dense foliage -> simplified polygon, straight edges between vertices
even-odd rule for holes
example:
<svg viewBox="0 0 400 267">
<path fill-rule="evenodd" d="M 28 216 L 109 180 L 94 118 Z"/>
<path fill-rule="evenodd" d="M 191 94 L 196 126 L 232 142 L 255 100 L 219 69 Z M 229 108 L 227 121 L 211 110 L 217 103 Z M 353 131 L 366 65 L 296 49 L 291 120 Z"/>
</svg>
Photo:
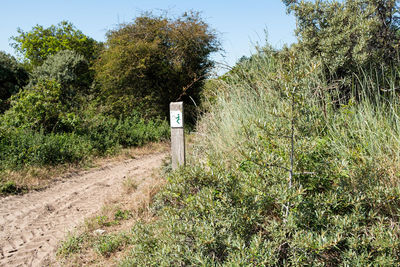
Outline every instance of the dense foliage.
<svg viewBox="0 0 400 267">
<path fill-rule="evenodd" d="M 44 129 L 47 132 L 55 131 L 55 128 L 60 121 L 62 116 L 68 112 L 69 108 L 67 105 L 63 105 L 62 90 L 60 84 L 52 80 L 45 80 L 24 90 L 14 97 L 11 103 L 11 108 L 3 115 L 3 123 L 10 127 L 29 128 L 36 130 Z"/>
<path fill-rule="evenodd" d="M 400 25 L 398 1 L 394 0 L 349 0 L 347 1 L 282 1 L 287 4 L 289 12 L 293 12 L 297 21 L 296 33 L 299 39 L 298 48 L 300 53 L 306 53 L 311 59 L 319 59 L 324 66 L 328 77 L 332 80 L 340 79 L 348 85 L 344 86 L 349 88 L 350 79 L 354 78 L 353 74 L 358 72 L 360 68 L 381 68 L 399 64 L 398 51 L 400 39 L 399 29 Z"/>
<path fill-rule="evenodd" d="M 207 110 L 198 124 L 196 136 L 188 166 L 170 174 L 165 188 L 157 195 L 152 207 L 153 220 L 136 222 L 129 234 L 100 236 L 95 248 L 100 255 L 108 256 L 126 245 L 133 249 L 121 262 L 121 266 L 393 266 L 400 265 L 400 137 L 399 69 L 396 56 L 399 42 L 396 0 L 305 1 L 284 1 L 297 17 L 299 43 L 280 52 L 266 47 L 250 58 L 245 58 L 229 73 L 208 83 L 204 98 L 210 100 L 204 106 Z M 150 117 L 157 115 L 165 116 L 169 101 L 190 96 L 195 102 L 200 96 L 200 87 L 211 64 L 207 56 L 218 48 L 215 35 L 196 14 L 187 14 L 176 20 L 146 15 L 109 33 L 106 47 L 96 64 L 96 95 L 87 94 L 84 89 L 89 85 L 80 70 L 88 61 L 70 50 L 40 59 L 43 65 L 34 69 L 31 83 L 11 99 L 11 107 L 0 119 L 0 170 L 22 168 L 28 165 L 52 165 L 67 162 L 78 162 L 88 156 L 109 153 L 121 146 L 139 145 L 149 140 L 158 140 L 168 134 L 167 122 Z M 80 237 L 63 247 L 72 253 L 78 250 Z M 1 183 L 0 192 L 15 190 L 14 183 Z M 342 80 L 342 87 L 337 86 L 337 79 Z M 92 99 L 99 98 L 102 105 Z M 347 90 L 343 99 L 343 89 Z"/>
<path fill-rule="evenodd" d="M 0 113 L 3 113 L 9 106 L 9 98 L 14 94 L 18 92 L 21 88 L 27 84 L 28 80 L 28 73 L 15 58 L 1 51 L 0 52 Z"/>
<path fill-rule="evenodd" d="M 110 115 L 109 111 L 114 103 L 101 101 L 105 97 L 96 88 L 102 88 L 101 80 L 95 81 L 93 66 L 101 47 L 99 43 L 84 34 L 70 23 L 64 21 L 55 26 L 45 28 L 37 24 L 30 32 L 19 31 L 20 35 L 14 38 L 14 48 L 24 56 L 24 65 L 20 64 L 13 57 L 0 53 L 1 109 L 0 128 L 0 194 L 17 193 L 26 185 L 16 183 L 6 175 L 12 170 L 22 170 L 52 165 L 84 162 L 92 157 L 113 153 L 124 147 L 139 146 L 152 141 L 161 141 L 169 135 L 169 127 L 166 120 L 130 109 Z M 122 78 L 113 81 L 117 83 L 125 82 Z M 154 101 L 147 104 L 159 105 Z M 148 93 L 153 94 L 149 87 Z"/>
<path fill-rule="evenodd" d="M 116 115 L 129 113 L 133 109 L 141 112 L 147 116 L 159 115 L 165 117 L 168 113 L 168 106 L 171 101 L 184 100 L 189 111 L 193 100 L 198 103 L 202 84 L 213 64 L 209 57 L 210 53 L 217 51 L 219 47 L 215 34 L 197 13 L 187 13 L 175 20 L 162 16 L 157 16 L 146 14 L 135 19 L 133 23 L 120 25 L 117 29 L 109 32 L 107 36 L 106 48 L 102 53 L 95 66 L 97 79 L 100 85 L 101 96 L 112 114 Z"/>
<path fill-rule="evenodd" d="M 32 166 L 52 165 L 70 163 L 79 163 L 88 159 L 92 156 L 110 154 L 123 147 L 139 146 L 152 141 L 158 141 L 167 138 L 169 131 L 169 127 L 166 121 L 155 120 L 149 121 L 142 118 L 137 114 L 133 114 L 122 121 L 99 114 L 74 119 L 75 124 L 72 132 L 47 133 L 42 130 L 35 130 L 25 127 L 9 127 L 3 124 L 0 125 L 0 162 L 0 172 L 9 169 L 15 170 Z"/>
<path fill-rule="evenodd" d="M 243 64 L 236 71 L 242 71 L 242 75 L 232 74 L 215 83 L 218 89 L 207 114 L 200 123 L 190 167 L 182 169 L 168 177 L 169 183 L 156 198 L 153 210 L 158 221 L 137 223 L 130 233 L 128 244 L 133 245 L 132 253 L 121 262 L 121 266 L 350 266 L 394 266 L 400 264 L 399 218 L 400 196 L 399 164 L 399 114 L 398 95 L 387 98 L 377 95 L 375 99 L 361 95 L 356 98 L 363 100 L 336 104 L 328 94 L 323 100 L 316 98 L 314 88 L 320 86 L 326 87 L 324 72 L 318 63 L 309 65 L 309 59 L 296 57 L 293 50 L 285 61 L 273 52 L 264 51 Z M 370 90 L 379 90 L 380 83 L 368 76 L 361 78 L 359 86 L 371 86 Z M 389 77 L 398 83 L 400 77 Z"/>
<path fill-rule="evenodd" d="M 12 37 L 14 41 L 13 46 L 28 62 L 34 66 L 39 66 L 51 55 L 53 55 L 62 50 L 72 50 L 84 56 L 87 61 L 92 62 L 97 56 L 101 47 L 99 43 L 92 38 L 85 35 L 71 23 L 67 21 L 63 21 L 56 25 L 52 25 L 47 28 L 37 24 L 33 29 L 25 33 L 22 29 L 18 29 L 19 35 Z"/>
<path fill-rule="evenodd" d="M 74 98 L 80 95 L 87 95 L 90 91 L 93 80 L 92 72 L 90 69 L 89 63 L 82 55 L 70 50 L 63 50 L 48 57 L 41 66 L 35 68 L 30 81 L 31 85 L 44 80 L 54 80 L 58 82 L 63 89 L 63 94 L 62 98 L 65 103 L 69 102 L 73 102 Z"/>
<path fill-rule="evenodd" d="M 33 70 L 29 84 L 21 91 L 12 98 L 10 108 L 3 117 L 4 122 L 10 127 L 27 128 L 39 131 L 41 129 L 47 133 L 54 132 L 70 132 L 75 130 L 78 116 L 81 112 L 81 105 L 87 105 L 88 100 L 84 97 L 88 95 L 91 80 L 88 63 L 82 56 L 73 51 L 63 50 L 54 55 L 49 56 L 42 65 L 37 67 Z"/>
<path fill-rule="evenodd" d="M 228 74 L 207 84 L 208 88 L 204 97 L 211 101 L 205 105 L 208 111 L 199 122 L 189 166 L 169 175 L 166 187 L 158 194 L 152 207 L 155 220 L 137 222 L 128 234 L 109 236 L 115 241 L 99 242 L 108 245 L 107 256 L 124 246 L 132 247 L 129 254 L 120 262 L 121 266 L 394 266 L 400 265 L 400 181 L 399 177 L 400 147 L 400 105 L 397 90 L 400 85 L 400 78 L 395 56 L 397 43 L 394 1 L 364 1 L 350 0 L 339 3 L 332 1 L 286 1 L 299 17 L 299 44 L 277 52 L 267 46 L 251 57 L 243 60 Z M 336 86 L 336 79 L 346 79 L 345 87 L 363 89 L 346 92 L 346 98 L 341 98 L 343 87 Z M 382 24 L 382 13 L 389 18 Z"/>
</svg>

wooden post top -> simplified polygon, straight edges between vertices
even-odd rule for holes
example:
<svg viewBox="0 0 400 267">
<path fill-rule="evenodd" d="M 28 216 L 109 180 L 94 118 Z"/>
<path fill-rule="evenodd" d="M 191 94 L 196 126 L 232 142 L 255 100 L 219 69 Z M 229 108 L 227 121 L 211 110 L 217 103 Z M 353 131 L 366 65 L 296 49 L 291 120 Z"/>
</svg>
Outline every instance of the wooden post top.
<svg viewBox="0 0 400 267">
<path fill-rule="evenodd" d="M 183 103 L 182 101 L 180 102 L 170 102 L 170 110 L 173 111 L 171 110 L 176 110 L 183 111 Z"/>
</svg>

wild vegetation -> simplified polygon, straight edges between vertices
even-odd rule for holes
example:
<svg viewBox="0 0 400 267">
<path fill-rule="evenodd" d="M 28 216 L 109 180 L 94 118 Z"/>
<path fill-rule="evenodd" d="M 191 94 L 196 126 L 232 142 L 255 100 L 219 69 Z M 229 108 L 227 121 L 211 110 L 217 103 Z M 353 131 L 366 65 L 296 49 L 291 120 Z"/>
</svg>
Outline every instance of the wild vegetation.
<svg viewBox="0 0 400 267">
<path fill-rule="evenodd" d="M 111 153 L 120 147 L 139 145 L 150 140 L 157 140 L 167 135 L 166 104 L 172 100 L 183 99 L 187 103 L 197 102 L 202 97 L 203 114 L 196 127 L 197 132 L 188 166 L 167 175 L 167 183 L 155 197 L 150 209 L 146 204 L 146 218 L 142 218 L 140 210 L 117 209 L 109 216 L 95 216 L 95 227 L 107 228 L 133 218 L 136 222 L 130 230 L 119 233 L 96 236 L 84 234 L 72 235 L 60 246 L 59 257 L 68 257 L 90 248 L 101 257 L 107 258 L 126 248 L 120 266 L 354 266 L 395 266 L 400 264 L 400 184 L 399 93 L 400 84 L 399 39 L 399 10 L 396 0 L 299 1 L 283 0 L 289 11 L 296 15 L 298 43 L 277 51 L 267 45 L 250 58 L 242 60 L 224 76 L 207 82 L 205 90 L 201 91 L 207 72 L 213 66 L 207 56 L 219 48 L 215 33 L 193 12 L 174 20 L 149 14 L 109 32 L 105 45 L 97 43 L 67 23 L 45 29 L 37 25 L 30 34 L 19 30 L 15 46 L 26 59 L 22 65 L 8 55 L 2 56 L 1 79 L 8 82 L 1 89 L 3 113 L 0 123 L 0 171 L 81 161 L 91 156 Z M 17 192 L 23 190 L 5 177 L 1 177 L 1 193 Z M 91 52 L 86 53 L 79 49 L 79 41 L 68 44 L 63 35 L 73 36 L 82 41 Z M 135 185 L 128 181 L 130 191 L 135 191 Z M 24 67 L 30 74 L 29 82 L 25 77 Z"/>
<path fill-rule="evenodd" d="M 50 27 L 46 28 L 40 25 L 34 26 L 31 31 L 25 32 L 21 29 L 17 29 L 18 35 L 11 38 L 15 41 L 11 44 L 23 58 L 27 65 L 33 67 L 42 65 L 45 60 L 50 56 L 55 54 L 60 51 L 67 50 L 71 50 L 76 52 L 85 57 L 85 59 L 92 62 L 96 59 L 101 48 L 102 44 L 96 41 L 92 38 L 84 34 L 71 23 L 67 21 L 62 21 L 56 25 L 51 25 Z"/>
<path fill-rule="evenodd" d="M 128 113 L 133 107 L 149 117 L 158 116 L 166 117 L 169 113 L 169 102 L 174 101 L 185 101 L 186 105 L 186 121 L 193 123 L 195 118 L 194 106 L 200 101 L 200 94 L 203 83 L 214 63 L 209 58 L 210 54 L 219 50 L 219 43 L 215 32 L 202 20 L 198 13 L 190 12 L 174 20 L 164 17 L 155 17 L 150 14 L 136 18 L 134 22 L 123 25 L 107 34 L 106 48 L 95 65 L 96 79 L 99 83 L 101 98 L 114 116 Z"/>
<path fill-rule="evenodd" d="M 209 55 L 220 48 L 215 34 L 197 13 L 187 13 L 175 20 L 147 13 L 135 19 L 132 23 L 120 25 L 107 33 L 107 41 L 104 45 L 85 35 L 70 22 L 64 21 L 47 28 L 37 25 L 27 32 L 18 28 L 18 35 L 12 38 L 14 47 L 20 57 L 20 61 L 2 52 L 0 58 L 0 195 L 19 191 L 25 184 L 17 184 L 8 177 L 7 172 L 22 170 L 33 167 L 44 167 L 65 164 L 78 164 L 86 161 L 92 157 L 113 153 L 124 147 L 139 146 L 147 142 L 165 139 L 170 134 L 167 119 L 169 101 L 190 98 L 197 102 L 202 84 L 212 66 Z M 187 115 L 193 122 L 196 117 Z"/>
<path fill-rule="evenodd" d="M 211 101 L 204 106 L 207 110 L 198 124 L 194 150 L 188 166 L 170 174 L 167 178 L 168 183 L 155 198 L 152 208 L 154 221 L 139 220 L 129 232 L 100 240 L 108 244 L 107 254 L 99 253 L 103 257 L 108 257 L 124 247 L 131 246 L 127 256 L 119 262 L 120 266 L 370 266 L 395 266 L 400 263 L 399 218 L 400 210 L 399 143 L 399 97 L 400 69 L 396 51 L 397 39 L 378 39 L 385 36 L 398 36 L 397 1 L 385 0 L 369 1 L 349 0 L 344 2 L 328 1 L 284 1 L 294 10 L 299 23 L 299 42 L 291 47 L 277 51 L 268 46 L 259 48 L 257 53 L 248 59 L 242 61 L 224 76 L 209 83 L 203 96 Z M 358 37 L 361 24 L 370 22 L 385 21 L 385 27 L 362 28 L 376 38 L 368 40 Z M 359 61 L 374 43 L 383 50 L 371 50 L 373 62 Z M 346 42 L 328 40 L 339 32 Z M 310 43 L 320 44 L 320 49 L 310 50 Z M 322 50 L 324 42 L 330 42 L 329 51 Z M 353 24 L 349 18 L 361 20 Z"/>
</svg>

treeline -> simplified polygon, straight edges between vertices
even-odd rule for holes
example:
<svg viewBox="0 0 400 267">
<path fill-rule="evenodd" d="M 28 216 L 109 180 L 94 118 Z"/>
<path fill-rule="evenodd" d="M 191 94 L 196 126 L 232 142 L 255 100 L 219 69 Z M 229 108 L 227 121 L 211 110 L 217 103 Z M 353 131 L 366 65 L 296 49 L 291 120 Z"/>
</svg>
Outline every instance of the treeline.
<svg viewBox="0 0 400 267">
<path fill-rule="evenodd" d="M 189 166 L 169 175 L 166 187 L 156 197 L 152 210 L 156 220 L 138 222 L 122 239 L 113 233 L 94 240 L 98 246 L 108 240 L 116 240 L 108 248 L 106 257 L 125 247 L 131 248 L 129 255 L 120 262 L 120 266 L 396 266 L 400 264 L 399 218 L 400 196 L 399 164 L 400 160 L 400 110 L 398 89 L 400 84 L 398 6 L 395 0 L 349 0 L 345 1 L 284 1 L 297 18 L 298 43 L 278 51 L 270 47 L 259 47 L 259 52 L 237 64 L 232 71 L 220 78 L 208 82 L 206 94 L 209 100 L 207 110 L 197 127 L 198 132 Z M 72 247 L 79 250 L 81 240 Z"/>
<path fill-rule="evenodd" d="M 188 121 L 194 123 L 196 119 L 193 103 L 198 103 L 202 85 L 213 65 L 208 56 L 220 48 L 216 35 L 197 13 L 189 12 L 175 19 L 148 13 L 136 18 L 132 23 L 122 24 L 107 33 L 106 42 L 101 43 L 84 34 L 71 23 L 64 21 L 46 28 L 38 25 L 26 32 L 18 28 L 18 35 L 11 38 L 20 60 L 0 51 L 0 171 L 18 169 L 33 165 L 38 166 L 65 163 L 78 163 L 91 156 L 111 153 L 122 147 L 137 146 L 149 141 L 159 140 L 167 137 L 169 129 L 167 119 L 169 101 L 183 100 L 188 104 L 187 114 Z M 0 177 L 0 182 L 7 180 L 7 177 Z"/>
</svg>

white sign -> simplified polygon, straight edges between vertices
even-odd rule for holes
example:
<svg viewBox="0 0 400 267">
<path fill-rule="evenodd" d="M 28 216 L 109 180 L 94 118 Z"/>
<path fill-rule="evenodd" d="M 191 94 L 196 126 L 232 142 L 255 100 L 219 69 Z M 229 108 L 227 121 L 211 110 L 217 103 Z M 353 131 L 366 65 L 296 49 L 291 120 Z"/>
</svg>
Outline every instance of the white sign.
<svg viewBox="0 0 400 267">
<path fill-rule="evenodd" d="M 170 111 L 170 117 L 171 127 L 174 128 L 179 128 L 183 127 L 183 119 L 182 112 L 180 111 Z"/>
</svg>

